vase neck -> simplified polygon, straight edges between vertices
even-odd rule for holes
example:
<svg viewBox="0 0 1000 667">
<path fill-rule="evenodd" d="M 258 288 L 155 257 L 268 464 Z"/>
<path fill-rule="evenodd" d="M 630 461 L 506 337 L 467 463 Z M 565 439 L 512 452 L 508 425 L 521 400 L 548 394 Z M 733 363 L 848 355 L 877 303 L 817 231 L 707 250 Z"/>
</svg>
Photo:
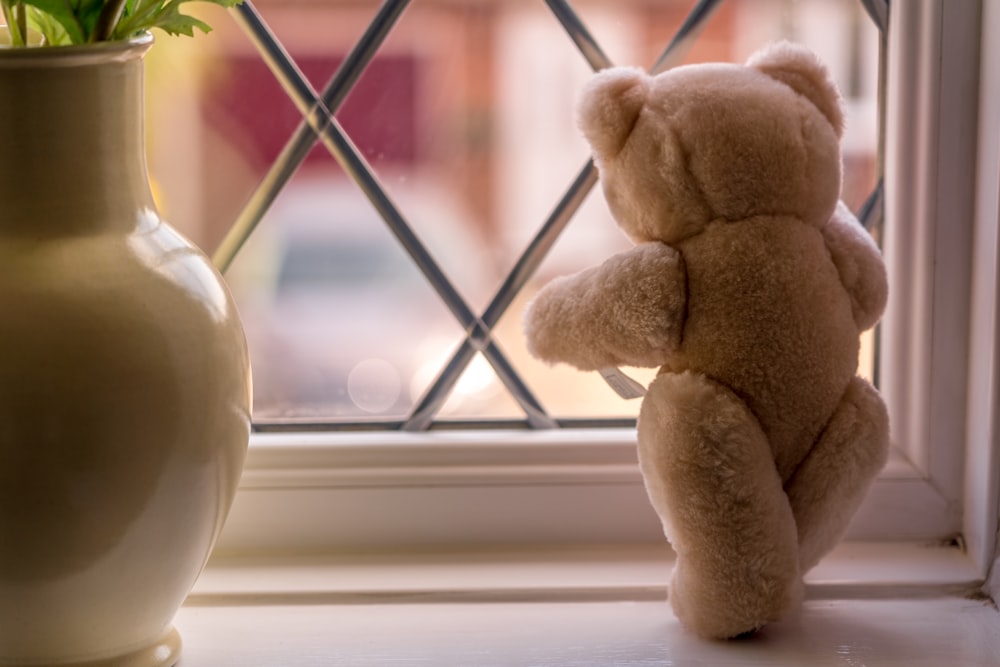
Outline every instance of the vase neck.
<svg viewBox="0 0 1000 667">
<path fill-rule="evenodd" d="M 149 44 L 98 50 L 98 56 L 79 49 L 46 57 L 6 58 L 14 49 L 0 52 L 0 149 L 0 231 L 30 234 L 98 233 L 108 230 L 133 229 L 142 213 L 154 207 L 149 187 L 144 148 L 142 56 Z"/>
</svg>

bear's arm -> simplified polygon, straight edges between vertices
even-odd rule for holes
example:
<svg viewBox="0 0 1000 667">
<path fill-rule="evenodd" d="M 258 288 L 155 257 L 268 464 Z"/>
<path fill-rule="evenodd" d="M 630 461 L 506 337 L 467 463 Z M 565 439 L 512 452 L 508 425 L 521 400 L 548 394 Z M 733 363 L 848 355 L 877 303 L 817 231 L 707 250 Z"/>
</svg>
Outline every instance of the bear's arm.
<svg viewBox="0 0 1000 667">
<path fill-rule="evenodd" d="M 611 366 L 631 366 L 654 367 L 662 365 L 679 346 L 686 304 L 686 280 L 683 259 L 675 249 L 659 242 L 648 242 L 613 256 L 599 266 L 556 279 L 544 287 L 527 307 L 524 322 L 529 352 L 548 363 L 564 362 L 583 370 L 595 370 Z"/>
<path fill-rule="evenodd" d="M 843 202 L 839 202 L 834 214 L 822 229 L 825 242 L 840 276 L 841 281 L 850 296 L 853 317 L 860 331 L 867 330 L 876 324 L 885 309 L 888 292 L 888 284 L 886 270 L 880 251 L 871 236 L 860 224 Z"/>
</svg>

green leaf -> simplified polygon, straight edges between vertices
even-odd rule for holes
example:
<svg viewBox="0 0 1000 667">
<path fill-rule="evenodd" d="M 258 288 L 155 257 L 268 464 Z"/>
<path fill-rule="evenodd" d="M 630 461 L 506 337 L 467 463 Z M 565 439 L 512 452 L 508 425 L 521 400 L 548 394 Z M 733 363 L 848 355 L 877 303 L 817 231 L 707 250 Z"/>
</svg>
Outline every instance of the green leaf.
<svg viewBox="0 0 1000 667">
<path fill-rule="evenodd" d="M 137 0 L 134 9 L 123 18 L 114 34 L 115 39 L 125 39 L 141 32 L 157 28 L 171 35 L 180 35 L 193 36 L 195 27 L 206 34 L 212 30 L 208 24 L 189 15 L 180 12 L 181 5 L 192 0 Z M 204 0 L 227 8 L 237 6 L 243 0 Z"/>
<path fill-rule="evenodd" d="M 147 29 L 141 26 L 148 26 L 155 18 L 156 14 L 160 11 L 165 0 L 133 0 L 127 4 L 124 12 L 112 34 L 112 39 L 126 39 Z"/>
<path fill-rule="evenodd" d="M 30 27 L 42 34 L 45 39 L 45 44 L 49 46 L 54 46 L 71 45 L 73 42 L 71 37 L 63 25 L 56 20 L 49 14 L 43 12 L 36 7 L 29 7 L 27 16 Z"/>
<path fill-rule="evenodd" d="M 87 36 L 84 32 L 83 26 L 77 17 L 75 3 L 70 0 L 24 0 L 25 4 L 32 6 L 37 10 L 48 15 L 52 20 L 61 25 L 69 37 L 72 44 L 80 44 L 86 41 Z"/>
<path fill-rule="evenodd" d="M 76 17 L 82 27 L 85 40 L 90 41 L 102 10 L 105 5 L 105 0 L 72 0 L 77 6 Z"/>
<path fill-rule="evenodd" d="M 80 44 L 95 40 L 111 39 L 118 40 L 127 39 L 152 29 L 159 29 L 171 35 L 193 35 L 196 29 L 206 33 L 212 30 L 208 24 L 181 11 L 181 6 L 190 0 L 124 0 L 124 6 L 116 22 L 114 14 L 123 6 L 114 0 L 0 0 L 0 5 L 10 24 L 15 26 L 11 31 L 14 45 L 21 45 L 15 23 L 10 19 L 16 15 L 15 7 L 22 2 L 31 8 L 27 14 L 31 27 L 44 35 L 47 45 Z M 243 0 L 201 0 L 227 8 L 237 6 Z"/>
</svg>

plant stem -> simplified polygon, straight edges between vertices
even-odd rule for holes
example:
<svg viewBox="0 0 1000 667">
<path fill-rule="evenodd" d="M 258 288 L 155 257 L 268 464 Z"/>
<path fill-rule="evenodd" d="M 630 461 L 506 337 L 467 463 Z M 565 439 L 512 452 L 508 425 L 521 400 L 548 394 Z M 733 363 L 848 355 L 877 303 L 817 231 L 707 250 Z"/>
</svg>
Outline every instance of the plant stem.
<svg viewBox="0 0 1000 667">
<path fill-rule="evenodd" d="M 99 15 L 93 31 L 89 38 L 89 42 L 106 41 L 111 38 L 124 11 L 127 0 L 108 0 L 104 5 Z"/>
<path fill-rule="evenodd" d="M 23 45 L 27 45 L 27 10 L 22 0 L 19 0 L 15 6 L 15 11 L 17 18 L 18 30 L 22 44 Z"/>
<path fill-rule="evenodd" d="M 7 26 L 11 41 L 11 46 L 24 46 L 24 41 L 22 36 L 19 31 L 20 21 L 19 23 L 17 9 L 20 4 L 20 2 L 12 6 L 8 0 L 0 0 L 0 3 Z"/>
</svg>

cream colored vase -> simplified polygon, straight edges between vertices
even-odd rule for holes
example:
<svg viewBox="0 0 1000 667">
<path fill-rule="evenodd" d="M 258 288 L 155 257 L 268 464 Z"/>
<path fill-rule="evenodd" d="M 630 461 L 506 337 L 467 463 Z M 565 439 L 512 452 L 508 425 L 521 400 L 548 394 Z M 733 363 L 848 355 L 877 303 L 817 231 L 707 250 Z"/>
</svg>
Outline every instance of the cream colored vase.
<svg viewBox="0 0 1000 667">
<path fill-rule="evenodd" d="M 180 641 L 171 621 L 202 569 L 230 506 L 244 461 L 250 425 L 249 363 L 244 335 L 228 291 L 206 257 L 158 217 L 148 185 L 143 138 L 143 56 L 153 41 L 147 37 L 129 43 L 45 49 L 0 49 L 0 665 L 76 665 L 119 667 L 172 665 L 179 659 Z"/>
</svg>

